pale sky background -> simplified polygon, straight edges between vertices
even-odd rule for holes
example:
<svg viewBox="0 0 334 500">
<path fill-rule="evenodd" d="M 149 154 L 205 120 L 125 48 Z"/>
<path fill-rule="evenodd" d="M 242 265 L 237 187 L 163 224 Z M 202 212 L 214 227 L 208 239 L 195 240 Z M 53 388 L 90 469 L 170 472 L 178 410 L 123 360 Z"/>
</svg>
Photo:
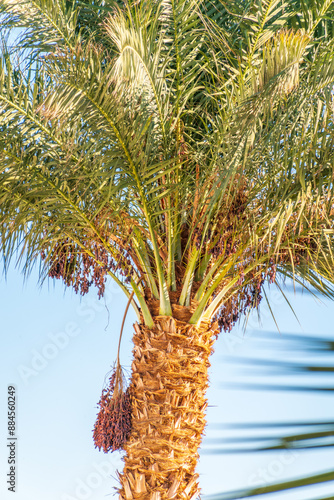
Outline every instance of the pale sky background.
<svg viewBox="0 0 334 500">
<path fill-rule="evenodd" d="M 122 468 L 121 453 L 105 454 L 93 448 L 92 432 L 97 412 L 97 405 L 106 375 L 115 360 L 121 322 L 126 303 L 121 291 L 111 283 L 107 286 L 106 299 L 98 300 L 94 289 L 83 298 L 64 288 L 60 282 L 44 284 L 41 290 L 37 284 L 37 273 L 33 272 L 24 286 L 22 275 L 12 267 L 6 280 L 0 276 L 1 349 L 0 360 L 0 472 L 0 498 L 20 500 L 99 500 L 116 498 L 113 488 L 116 484 L 116 470 Z M 293 294 L 290 287 L 287 294 L 299 318 L 300 326 L 282 297 L 273 289 L 270 294 L 272 306 L 280 328 L 279 334 L 266 305 L 262 302 L 262 326 L 255 315 L 251 316 L 245 334 L 239 326 L 230 334 L 222 334 L 215 345 L 215 352 L 211 359 L 208 422 L 199 468 L 203 496 L 266 483 L 334 469 L 334 448 L 311 452 L 299 451 L 288 454 L 283 451 L 258 454 L 208 454 L 208 450 L 222 437 L 235 436 L 237 431 L 218 429 L 216 424 L 285 420 L 334 420 L 334 402 L 332 394 L 325 395 L 271 392 L 229 389 L 229 383 L 245 380 L 245 368 L 229 362 L 231 357 L 255 356 L 265 359 L 304 360 L 301 346 L 288 353 L 284 347 L 284 339 L 293 333 L 334 337 L 334 304 L 326 300 L 321 306 L 309 295 Z M 17 493 L 7 491 L 6 476 L 8 470 L 6 440 L 7 387 L 13 383 L 17 390 Z M 334 494 L 334 481 L 325 486 L 269 496 L 273 500 L 309 500 Z M 128 371 L 131 364 L 132 334 L 135 315 L 129 311 L 122 344 L 121 362 Z M 259 496 L 260 500 L 267 500 L 268 496 Z"/>
</svg>

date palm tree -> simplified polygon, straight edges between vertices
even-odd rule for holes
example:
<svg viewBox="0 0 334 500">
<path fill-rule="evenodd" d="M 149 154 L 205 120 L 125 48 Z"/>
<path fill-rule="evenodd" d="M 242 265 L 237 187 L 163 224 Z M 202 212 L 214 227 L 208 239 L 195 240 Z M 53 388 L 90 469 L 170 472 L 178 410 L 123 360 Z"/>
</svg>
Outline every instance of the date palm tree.
<svg viewBox="0 0 334 500">
<path fill-rule="evenodd" d="M 6 266 L 15 255 L 28 271 L 38 261 L 41 277 L 57 278 L 83 295 L 95 284 L 102 297 L 107 277 L 114 279 L 128 297 L 138 317 L 133 339 L 134 347 L 130 388 L 132 429 L 123 446 L 125 454 L 119 489 L 120 499 L 194 499 L 199 495 L 198 477 L 195 470 L 205 422 L 207 371 L 214 340 L 221 331 L 230 331 L 237 320 L 259 306 L 266 282 L 278 285 L 278 274 L 312 287 L 326 296 L 334 297 L 333 214 L 334 133 L 332 88 L 334 80 L 333 1 L 289 2 L 278 0 L 258 0 L 229 2 L 190 0 L 147 0 L 134 2 L 57 0 L 0 0 L 3 43 L 0 72 L 0 210 L 1 248 Z M 16 43 L 4 40 L 13 28 L 21 28 Z"/>
</svg>

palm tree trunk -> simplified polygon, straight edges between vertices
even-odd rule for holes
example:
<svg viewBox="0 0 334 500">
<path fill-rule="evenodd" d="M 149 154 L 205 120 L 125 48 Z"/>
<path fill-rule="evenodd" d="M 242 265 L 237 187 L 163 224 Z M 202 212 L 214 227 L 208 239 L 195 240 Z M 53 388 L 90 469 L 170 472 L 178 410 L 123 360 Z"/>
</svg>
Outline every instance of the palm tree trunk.
<svg viewBox="0 0 334 500">
<path fill-rule="evenodd" d="M 121 485 L 119 499 L 135 500 L 194 499 L 199 495 L 198 476 L 195 471 L 198 458 L 198 451 L 205 425 L 205 410 L 207 405 L 205 394 L 208 384 L 208 374 L 209 360 L 216 330 L 208 325 L 203 325 L 198 329 L 188 323 L 171 317 L 155 316 L 155 328 L 151 329 L 141 325 L 135 324 L 134 347 L 134 358 L 132 366 L 131 394 L 132 400 L 132 433 L 124 448 L 126 452 L 124 469 L 120 477 Z"/>
</svg>

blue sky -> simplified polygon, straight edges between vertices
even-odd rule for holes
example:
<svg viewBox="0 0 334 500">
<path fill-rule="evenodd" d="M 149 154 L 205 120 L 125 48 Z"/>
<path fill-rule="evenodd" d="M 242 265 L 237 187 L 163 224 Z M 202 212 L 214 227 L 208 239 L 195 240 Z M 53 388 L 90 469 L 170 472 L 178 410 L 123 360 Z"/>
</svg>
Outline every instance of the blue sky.
<svg viewBox="0 0 334 500">
<path fill-rule="evenodd" d="M 36 271 L 23 286 L 23 275 L 12 268 L 6 281 L 2 276 L 0 283 L 1 303 L 1 339 L 0 370 L 1 384 L 0 425 L 3 430 L 0 436 L 0 498 L 13 498 L 6 485 L 7 462 L 6 435 L 6 413 L 7 385 L 14 384 L 17 389 L 17 492 L 14 500 L 97 500 L 113 498 L 116 470 L 122 467 L 121 455 L 117 453 L 106 455 L 93 448 L 92 433 L 99 399 L 105 377 L 116 357 L 118 337 L 126 300 L 117 286 L 109 282 L 105 299 L 98 300 L 94 290 L 82 298 L 68 290 L 64 293 L 62 283 L 46 283 L 39 289 Z M 210 371 L 208 422 L 199 469 L 203 494 L 211 494 L 298 476 L 328 470 L 334 463 L 333 449 L 313 452 L 312 456 L 304 451 L 267 453 L 255 455 L 243 454 L 216 455 L 207 453 L 219 438 L 234 436 L 236 431 L 217 428 L 217 424 L 273 420 L 334 419 L 334 405 L 328 396 L 290 393 L 286 394 L 232 389 L 229 384 L 245 380 L 239 366 L 229 362 L 235 357 L 256 356 L 266 360 L 275 359 L 302 359 L 302 351 L 284 351 L 284 340 L 290 333 L 319 335 L 333 337 L 333 322 L 334 304 L 327 301 L 320 305 L 309 295 L 293 294 L 290 288 L 287 293 L 299 318 L 300 326 L 282 297 L 274 289 L 270 294 L 272 306 L 280 327 L 279 334 L 264 302 L 262 306 L 262 325 L 255 314 L 251 316 L 245 333 L 237 326 L 231 334 L 222 334 L 216 343 Z M 129 371 L 131 363 L 131 349 L 132 325 L 136 318 L 130 311 L 125 326 L 121 352 L 122 365 Z M 330 484 L 324 487 L 310 490 L 312 495 L 304 491 L 275 495 L 278 500 L 305 500 L 334 491 L 334 486 Z"/>
</svg>

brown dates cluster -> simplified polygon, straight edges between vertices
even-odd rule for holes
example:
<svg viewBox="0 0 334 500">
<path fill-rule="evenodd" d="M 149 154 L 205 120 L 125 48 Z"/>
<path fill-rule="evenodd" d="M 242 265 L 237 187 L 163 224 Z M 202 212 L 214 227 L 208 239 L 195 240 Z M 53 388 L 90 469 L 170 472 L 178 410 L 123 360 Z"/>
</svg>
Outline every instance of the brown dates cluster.
<svg viewBox="0 0 334 500">
<path fill-rule="evenodd" d="M 56 244 L 50 251 L 48 276 L 57 279 L 62 279 L 66 285 L 74 288 L 75 292 L 84 295 L 88 292 L 91 286 L 95 285 L 98 291 L 98 297 L 100 298 L 104 295 L 106 282 L 109 271 L 116 272 L 125 283 L 129 282 L 133 273 L 132 262 L 127 253 L 117 253 L 116 259 L 102 245 L 95 241 L 86 242 L 89 249 L 89 253 L 82 250 L 78 250 L 69 239 L 65 240 Z M 42 260 L 46 259 L 47 252 L 42 250 L 41 255 Z"/>
<path fill-rule="evenodd" d="M 102 449 L 106 453 L 121 449 L 127 440 L 131 430 L 131 401 L 128 387 L 124 392 L 122 387 L 119 384 L 117 370 L 114 371 L 110 378 L 108 387 L 102 391 L 102 395 L 98 404 L 100 409 L 98 413 L 96 422 L 93 431 L 93 438 L 96 448 Z"/>
<path fill-rule="evenodd" d="M 262 297 L 261 291 L 265 280 L 264 274 L 262 273 L 253 278 L 251 282 L 240 288 L 238 286 L 236 293 L 230 296 L 220 309 L 216 318 L 221 331 L 230 332 L 242 314 L 246 314 L 248 310 L 259 307 Z"/>
</svg>

